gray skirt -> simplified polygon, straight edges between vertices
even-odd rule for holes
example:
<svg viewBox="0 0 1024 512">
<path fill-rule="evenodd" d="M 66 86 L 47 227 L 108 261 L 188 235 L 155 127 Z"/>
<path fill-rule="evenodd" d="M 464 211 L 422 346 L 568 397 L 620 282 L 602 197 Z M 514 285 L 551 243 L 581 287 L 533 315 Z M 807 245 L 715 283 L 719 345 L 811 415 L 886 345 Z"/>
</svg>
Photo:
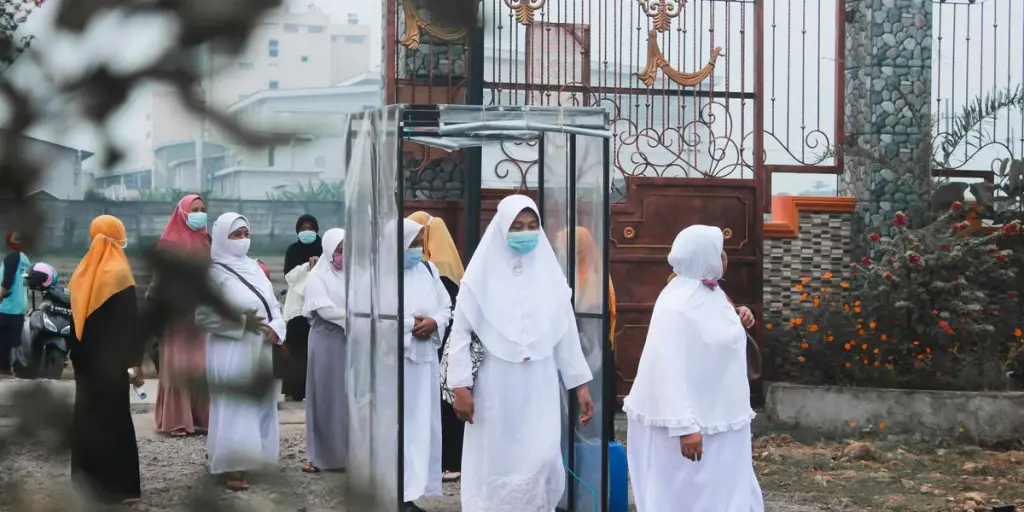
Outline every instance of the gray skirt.
<svg viewBox="0 0 1024 512">
<path fill-rule="evenodd" d="M 308 362 L 306 386 L 306 436 L 307 458 L 317 468 L 328 470 L 344 469 L 347 456 L 347 399 L 345 386 L 347 337 L 343 328 L 321 318 L 314 313 L 308 340 Z"/>
</svg>

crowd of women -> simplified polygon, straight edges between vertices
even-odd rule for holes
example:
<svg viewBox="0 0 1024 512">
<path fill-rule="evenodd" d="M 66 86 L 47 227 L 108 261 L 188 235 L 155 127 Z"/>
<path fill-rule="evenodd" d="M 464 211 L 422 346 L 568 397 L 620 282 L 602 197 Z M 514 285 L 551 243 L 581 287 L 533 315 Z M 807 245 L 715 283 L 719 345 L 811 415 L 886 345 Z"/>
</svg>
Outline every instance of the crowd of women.
<svg viewBox="0 0 1024 512">
<path fill-rule="evenodd" d="M 588 385 L 593 375 L 577 329 L 571 290 L 554 249 L 542 230 L 537 207 L 528 196 L 513 195 L 503 199 L 466 268 L 443 220 L 420 211 L 399 223 L 404 242 L 405 379 L 404 506 L 407 511 L 422 510 L 415 502 L 441 493 L 442 481 L 461 479 L 462 510 L 469 512 L 552 512 L 561 500 L 566 482 L 562 449 L 563 388 L 575 392 L 581 426 L 590 422 L 595 412 Z M 206 432 L 208 468 L 228 490 L 248 489 L 247 473 L 278 464 L 277 393 L 239 394 L 236 389 L 261 376 L 279 375 L 288 399 L 306 401 L 307 473 L 345 470 L 349 459 L 347 426 L 352 407 L 345 393 L 347 344 L 365 342 L 346 330 L 345 230 L 337 228 L 321 231 L 316 219 L 305 214 L 296 223 L 297 242 L 287 249 L 285 260 L 286 299 L 282 309 L 265 268 L 249 256 L 250 224 L 237 212 L 220 215 L 208 230 L 205 200 L 189 194 L 176 205 L 159 245 L 209 264 L 209 278 L 235 315 L 202 304 L 160 333 L 157 428 L 176 437 Z M 635 383 L 623 406 L 629 421 L 629 463 L 639 511 L 762 511 L 760 492 L 751 462 L 749 389 L 745 371 L 746 328 L 754 321 L 749 309 L 733 307 L 718 285 L 726 266 L 721 229 L 692 225 L 677 236 L 668 259 L 675 274 L 657 301 Z M 77 391 L 72 434 L 72 480 L 103 503 L 133 503 L 141 497 L 138 456 L 127 391 L 129 383 L 141 384 L 142 355 L 134 278 L 124 251 L 128 237 L 123 223 L 105 214 L 90 225 L 91 246 L 69 282 L 77 343 L 71 351 Z M 595 242 L 578 226 L 576 301 L 601 302 Z"/>
</svg>

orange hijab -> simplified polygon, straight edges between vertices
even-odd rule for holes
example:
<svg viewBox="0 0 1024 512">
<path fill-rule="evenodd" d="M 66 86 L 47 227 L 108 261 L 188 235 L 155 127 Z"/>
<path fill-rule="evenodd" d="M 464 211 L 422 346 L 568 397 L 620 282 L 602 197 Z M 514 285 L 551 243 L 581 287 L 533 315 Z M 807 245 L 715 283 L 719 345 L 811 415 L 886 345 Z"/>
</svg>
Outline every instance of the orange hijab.
<svg viewBox="0 0 1024 512">
<path fill-rule="evenodd" d="M 601 307 L 600 288 L 594 279 L 599 275 L 598 248 L 590 232 L 585 228 L 577 226 L 575 231 L 576 266 L 576 290 L 577 304 L 581 304 L 584 310 L 593 311 Z M 613 283 L 609 275 L 608 290 L 610 327 L 609 340 L 614 351 L 617 315 L 616 300 Z M 563 230 L 559 235 L 558 239 L 564 249 L 567 249 L 567 230 Z"/>
<path fill-rule="evenodd" d="M 118 218 L 108 215 L 102 215 L 93 220 L 90 227 L 91 246 L 72 276 L 68 286 L 76 335 L 80 341 L 83 337 L 85 323 L 89 316 L 115 294 L 136 284 L 123 248 L 127 242 L 126 228 Z"/>
<path fill-rule="evenodd" d="M 424 258 L 434 264 L 438 269 L 440 275 L 450 279 L 458 286 L 464 274 L 464 267 L 453 239 L 443 219 L 439 217 L 434 217 L 422 210 L 411 214 L 408 218 L 424 226 L 423 235 Z"/>
</svg>

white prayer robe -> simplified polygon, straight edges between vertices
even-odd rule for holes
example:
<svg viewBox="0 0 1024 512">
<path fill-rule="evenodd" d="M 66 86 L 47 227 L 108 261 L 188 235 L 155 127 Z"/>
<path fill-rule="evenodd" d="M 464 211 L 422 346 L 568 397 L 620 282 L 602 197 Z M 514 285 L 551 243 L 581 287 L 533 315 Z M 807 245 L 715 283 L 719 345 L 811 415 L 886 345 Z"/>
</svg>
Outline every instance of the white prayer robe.
<svg viewBox="0 0 1024 512">
<path fill-rule="evenodd" d="M 559 373 L 567 389 L 572 389 L 591 381 L 592 373 L 582 351 L 571 305 L 567 301 L 565 308 L 569 327 L 549 354 L 526 354 L 522 362 L 510 362 L 495 356 L 486 350 L 475 383 L 472 378 L 472 366 L 470 352 L 471 329 L 466 318 L 456 306 L 449 343 L 448 385 L 453 389 L 473 385 L 474 423 L 465 427 L 461 483 L 461 506 L 463 512 L 553 512 L 562 497 L 566 481 L 561 448 L 561 397 L 564 392 L 559 382 Z"/>
<path fill-rule="evenodd" d="M 723 275 L 721 254 L 724 237 L 720 228 L 695 225 L 685 229 L 677 237 L 668 258 L 678 276 L 665 287 L 655 305 L 644 348 L 630 395 L 625 398 L 623 408 L 628 418 L 627 455 L 632 486 L 638 512 L 763 512 L 763 500 L 753 466 L 750 423 L 753 418 L 746 369 L 746 335 L 736 312 L 722 290 L 713 284 Z M 703 457 L 698 463 L 687 459 L 681 454 L 680 437 L 700 431 L 703 439 Z"/>
<path fill-rule="evenodd" d="M 199 306 L 196 312 L 196 324 L 208 333 L 207 344 L 207 377 L 214 391 L 210 397 L 210 423 L 207 441 L 207 449 L 211 473 L 216 475 L 233 472 L 251 471 L 277 464 L 279 455 L 279 429 L 276 393 L 268 393 L 260 399 L 216 392 L 217 384 L 247 382 L 255 375 L 272 372 L 272 348 L 262 334 L 244 331 L 244 314 L 234 318 L 224 318 L 205 306 Z M 222 270 L 213 269 L 210 276 L 227 302 L 237 311 L 254 310 L 265 320 L 265 307 L 253 292 L 234 276 Z M 260 289 L 270 308 L 274 319 L 268 324 L 282 341 L 286 336 L 286 323 L 269 281 L 264 279 L 250 283 Z"/>
<path fill-rule="evenodd" d="M 450 297 L 440 279 L 438 270 L 432 263 L 424 262 L 407 269 L 404 274 L 405 314 L 404 411 L 404 501 L 409 502 L 428 496 L 438 496 L 442 494 L 441 450 L 442 446 L 440 398 L 440 369 L 437 352 L 441 345 L 451 314 Z M 426 341 L 413 337 L 411 331 L 414 324 L 414 316 L 430 316 L 437 324 L 438 328 Z"/>
</svg>

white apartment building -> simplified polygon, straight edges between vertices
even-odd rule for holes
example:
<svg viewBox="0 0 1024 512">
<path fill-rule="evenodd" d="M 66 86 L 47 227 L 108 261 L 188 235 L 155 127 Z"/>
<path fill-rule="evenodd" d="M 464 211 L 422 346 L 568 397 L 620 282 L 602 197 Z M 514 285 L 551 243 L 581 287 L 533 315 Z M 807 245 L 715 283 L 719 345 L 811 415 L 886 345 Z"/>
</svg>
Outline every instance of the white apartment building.
<svg viewBox="0 0 1024 512">
<path fill-rule="evenodd" d="M 361 24 L 356 15 L 351 14 L 344 20 L 333 20 L 327 15 L 314 9 L 303 12 L 290 12 L 283 10 L 265 19 L 249 42 L 249 46 L 240 56 L 231 58 L 211 53 L 199 56 L 207 66 L 208 76 L 202 85 L 204 94 L 209 104 L 224 109 L 262 91 L 328 88 L 345 82 L 369 70 L 371 46 L 380 42 L 370 40 L 371 26 Z M 149 108 L 145 115 L 146 142 L 153 154 L 153 163 L 148 182 L 154 188 L 203 189 L 203 175 L 228 167 L 229 140 L 187 112 L 170 90 L 157 90 L 152 93 Z M 203 155 L 201 166 L 195 165 L 199 154 Z"/>
<path fill-rule="evenodd" d="M 92 186 L 91 175 L 83 171 L 83 162 L 93 156 L 93 153 L 21 134 L 19 138 L 19 146 L 26 156 L 44 171 L 40 179 L 34 186 L 33 193 L 44 193 L 58 199 L 67 200 L 79 200 L 83 198 L 87 190 Z M 6 134 L 6 129 L 0 127 L 0 135 Z"/>
</svg>

